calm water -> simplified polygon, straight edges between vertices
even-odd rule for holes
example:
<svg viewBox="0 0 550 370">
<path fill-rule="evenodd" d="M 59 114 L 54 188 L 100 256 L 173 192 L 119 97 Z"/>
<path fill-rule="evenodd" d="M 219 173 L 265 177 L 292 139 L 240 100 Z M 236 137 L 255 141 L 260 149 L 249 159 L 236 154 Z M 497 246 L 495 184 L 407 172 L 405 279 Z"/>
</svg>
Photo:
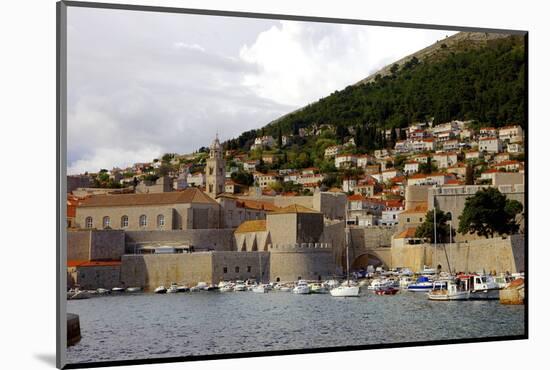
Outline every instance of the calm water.
<svg viewBox="0 0 550 370">
<path fill-rule="evenodd" d="M 78 344 L 68 348 L 68 363 L 184 356 L 354 345 L 409 342 L 429 340 L 518 335 L 524 334 L 524 306 L 505 306 L 496 301 L 432 302 L 423 293 L 401 292 L 394 296 L 378 296 L 366 291 L 358 298 L 335 298 L 328 295 L 298 295 L 282 292 L 259 294 L 248 292 L 221 293 L 217 292 L 202 292 L 159 295 L 148 294 L 103 296 L 84 300 L 68 301 L 67 311 L 79 314 L 82 338 Z"/>
</svg>

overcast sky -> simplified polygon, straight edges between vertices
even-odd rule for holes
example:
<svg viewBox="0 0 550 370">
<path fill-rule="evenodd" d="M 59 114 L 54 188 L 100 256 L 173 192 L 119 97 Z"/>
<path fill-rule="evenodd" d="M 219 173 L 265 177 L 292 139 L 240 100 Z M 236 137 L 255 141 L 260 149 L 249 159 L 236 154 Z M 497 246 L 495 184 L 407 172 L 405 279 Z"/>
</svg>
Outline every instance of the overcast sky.
<svg viewBox="0 0 550 370">
<path fill-rule="evenodd" d="M 149 161 L 167 152 L 188 153 L 210 144 L 217 131 L 222 141 L 237 136 L 242 132 L 261 127 L 280 116 L 360 80 L 387 64 L 429 45 L 454 32 L 426 30 L 267 20 L 68 7 L 68 174 L 94 172 L 102 168 L 124 167 L 133 163 Z"/>
</svg>

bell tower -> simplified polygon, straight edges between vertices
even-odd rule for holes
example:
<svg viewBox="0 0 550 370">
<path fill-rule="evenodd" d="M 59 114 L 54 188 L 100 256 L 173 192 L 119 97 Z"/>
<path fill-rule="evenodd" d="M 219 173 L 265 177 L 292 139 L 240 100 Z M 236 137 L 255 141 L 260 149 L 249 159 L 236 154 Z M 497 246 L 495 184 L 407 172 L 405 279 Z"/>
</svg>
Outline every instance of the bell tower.
<svg viewBox="0 0 550 370">
<path fill-rule="evenodd" d="M 209 156 L 206 162 L 206 192 L 210 197 L 215 198 L 219 194 L 225 192 L 225 162 L 223 158 L 221 145 L 218 138 L 217 133 L 215 139 L 211 145 L 210 148 Z"/>
</svg>

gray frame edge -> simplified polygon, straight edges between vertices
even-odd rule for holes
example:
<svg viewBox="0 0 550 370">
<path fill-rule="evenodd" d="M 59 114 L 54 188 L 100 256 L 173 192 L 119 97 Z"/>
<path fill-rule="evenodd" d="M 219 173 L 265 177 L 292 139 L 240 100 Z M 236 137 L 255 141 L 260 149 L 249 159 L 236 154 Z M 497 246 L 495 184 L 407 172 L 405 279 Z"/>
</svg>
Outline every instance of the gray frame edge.
<svg viewBox="0 0 550 370">
<path fill-rule="evenodd" d="M 57 40 L 56 53 L 56 127 L 56 165 L 57 185 L 56 189 L 57 211 L 56 225 L 57 229 L 56 246 L 56 284 L 57 288 L 56 305 L 56 367 L 62 369 L 66 364 L 67 328 L 66 310 L 67 308 L 66 295 L 67 278 L 66 269 L 67 248 L 66 222 L 67 211 L 66 202 L 66 192 L 67 188 L 66 179 L 67 167 L 66 169 L 67 123 L 67 51 L 67 5 L 63 2 L 56 2 L 56 36 Z"/>
<path fill-rule="evenodd" d="M 473 27 L 431 24 L 383 21 L 353 19 L 349 18 L 337 18 L 310 16 L 304 16 L 284 14 L 261 13 L 204 9 L 181 8 L 173 7 L 110 3 L 63 0 L 61 2 L 70 7 L 78 7 L 121 10 L 156 12 L 171 13 L 236 17 L 278 20 L 303 21 L 326 23 L 335 23 L 361 25 L 381 26 L 403 28 L 416 28 L 438 30 L 473 32 L 502 33 L 518 35 L 523 35 L 527 33 L 527 30 L 502 29 L 495 28 Z"/>
</svg>

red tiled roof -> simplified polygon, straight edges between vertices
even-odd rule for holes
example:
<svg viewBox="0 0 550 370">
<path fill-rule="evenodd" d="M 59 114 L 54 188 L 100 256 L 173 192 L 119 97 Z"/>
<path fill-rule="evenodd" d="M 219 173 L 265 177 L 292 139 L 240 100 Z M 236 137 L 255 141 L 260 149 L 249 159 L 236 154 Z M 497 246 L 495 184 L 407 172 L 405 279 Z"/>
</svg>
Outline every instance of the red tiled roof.
<svg viewBox="0 0 550 370">
<path fill-rule="evenodd" d="M 108 195 L 98 195 L 92 196 L 84 200 L 78 207 L 101 207 L 124 206 L 142 206 L 162 204 L 198 203 L 205 204 L 213 204 L 217 205 L 217 202 L 197 188 L 188 188 L 181 192 L 152 193 L 144 194 L 130 194 Z"/>
<path fill-rule="evenodd" d="M 414 238 L 416 233 L 416 227 L 411 227 L 413 228 L 407 228 L 400 233 L 395 237 L 395 239 L 410 238 Z"/>
</svg>

